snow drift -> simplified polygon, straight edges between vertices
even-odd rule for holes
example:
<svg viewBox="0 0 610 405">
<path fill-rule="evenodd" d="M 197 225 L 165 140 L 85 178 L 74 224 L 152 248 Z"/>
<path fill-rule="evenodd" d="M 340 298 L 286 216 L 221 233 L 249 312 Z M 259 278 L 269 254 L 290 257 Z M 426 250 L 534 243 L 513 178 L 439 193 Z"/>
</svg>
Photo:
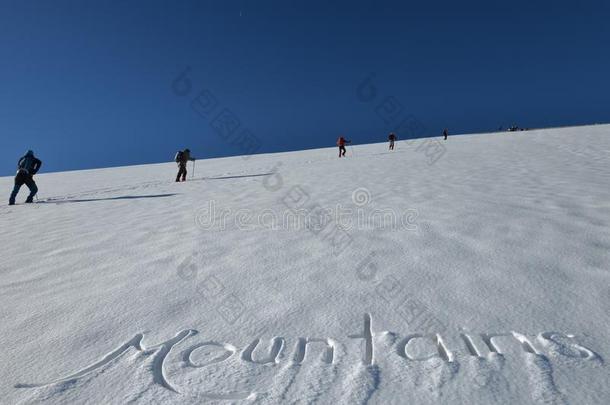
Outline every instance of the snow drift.
<svg viewBox="0 0 610 405">
<path fill-rule="evenodd" d="M 39 175 L 40 203 L 0 208 L 2 254 L 0 259 L 1 395 L 3 403 L 377 403 L 381 404 L 424 403 L 606 403 L 610 394 L 610 374 L 606 362 L 610 354 L 610 125 L 497 134 L 450 137 L 446 142 L 430 139 L 397 142 L 394 153 L 384 144 L 353 146 L 345 159 L 337 159 L 335 148 L 198 161 L 196 177 L 185 183 L 174 183 L 175 163 Z M 1 178 L 0 185 L 8 197 L 13 178 Z"/>
</svg>

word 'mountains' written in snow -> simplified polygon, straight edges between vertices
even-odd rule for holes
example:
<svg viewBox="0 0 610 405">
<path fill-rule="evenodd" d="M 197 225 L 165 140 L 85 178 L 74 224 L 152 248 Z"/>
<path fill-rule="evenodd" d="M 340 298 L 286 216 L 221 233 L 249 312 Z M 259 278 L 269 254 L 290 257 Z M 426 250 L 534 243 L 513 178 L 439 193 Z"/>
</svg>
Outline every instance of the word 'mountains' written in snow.
<svg viewBox="0 0 610 405">
<path fill-rule="evenodd" d="M 592 350 L 577 342 L 574 335 L 557 332 L 542 332 L 535 336 L 512 331 L 505 333 L 459 333 L 459 339 L 462 343 L 462 347 L 451 347 L 440 334 L 428 334 L 412 333 L 395 340 L 390 353 L 405 362 L 426 362 L 431 360 L 454 364 L 459 361 L 455 352 L 479 358 L 483 362 L 495 356 L 503 356 L 507 344 L 543 361 L 549 361 L 544 350 L 578 360 L 603 362 L 602 358 Z M 241 350 L 232 344 L 206 340 L 194 342 L 189 347 L 183 347 L 182 366 L 193 370 L 214 365 L 218 366 L 234 357 L 237 361 L 267 367 L 277 365 L 281 362 L 280 354 L 286 351 L 284 358 L 294 366 L 302 364 L 309 358 L 310 362 L 317 361 L 320 367 L 332 366 L 341 362 L 337 355 L 337 348 L 341 343 L 333 338 L 303 337 L 296 338 L 292 351 L 286 346 L 286 338 L 276 336 L 271 339 L 266 353 L 255 355 L 255 351 L 261 343 L 261 337 L 256 337 Z M 73 373 L 48 382 L 40 383 L 17 384 L 16 388 L 38 388 L 77 380 L 100 370 L 126 353 L 134 350 L 139 354 L 153 354 L 151 371 L 153 383 L 179 395 L 180 390 L 167 376 L 165 369 L 166 360 L 173 349 L 200 333 L 194 329 L 187 329 L 179 332 L 173 337 L 157 345 L 149 346 L 144 345 L 144 335 L 140 333 L 94 362 Z M 363 326 L 352 334 L 347 335 L 347 339 L 361 343 L 359 353 L 344 352 L 345 360 L 358 363 L 365 367 L 375 366 L 379 348 L 376 344 L 376 337 L 386 336 L 392 332 L 375 332 L 371 315 L 365 313 Z M 243 392 L 221 393 L 205 393 L 208 398 L 232 400 L 256 398 L 264 387 L 256 387 Z M 212 348 L 221 352 L 214 358 L 204 361 L 198 359 L 197 352 Z M 427 348 L 425 354 L 411 349 L 413 345 L 423 345 Z M 321 355 L 315 360 L 310 357 L 314 346 L 321 351 Z"/>
</svg>

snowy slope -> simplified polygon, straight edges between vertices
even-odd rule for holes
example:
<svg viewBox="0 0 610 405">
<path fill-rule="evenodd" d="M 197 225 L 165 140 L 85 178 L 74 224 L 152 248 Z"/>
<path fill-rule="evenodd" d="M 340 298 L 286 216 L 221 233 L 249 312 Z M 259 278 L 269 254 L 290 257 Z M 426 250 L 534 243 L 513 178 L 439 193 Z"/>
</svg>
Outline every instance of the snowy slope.
<svg viewBox="0 0 610 405">
<path fill-rule="evenodd" d="M 610 396 L 610 125 L 574 128 L 452 137 L 440 147 L 436 140 L 400 142 L 391 154 L 384 143 L 350 148 L 347 159 L 337 159 L 335 148 L 198 161 L 194 181 L 174 184 L 175 164 L 167 164 L 39 175 L 40 204 L 0 208 L 0 348 L 0 403 L 371 403 L 380 404 L 435 403 L 458 404 L 531 403 L 603 404 Z M 13 178 L 0 178 L 0 187 L 8 198 Z"/>
</svg>

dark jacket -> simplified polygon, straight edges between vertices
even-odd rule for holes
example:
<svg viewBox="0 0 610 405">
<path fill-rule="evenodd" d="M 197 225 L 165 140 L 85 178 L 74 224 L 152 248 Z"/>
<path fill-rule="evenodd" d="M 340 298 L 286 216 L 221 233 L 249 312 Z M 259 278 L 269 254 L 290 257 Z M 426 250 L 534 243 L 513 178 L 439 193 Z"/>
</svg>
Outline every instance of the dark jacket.
<svg viewBox="0 0 610 405">
<path fill-rule="evenodd" d="M 191 157 L 190 152 L 189 150 L 184 150 L 179 156 L 178 165 L 183 166 L 185 166 L 186 165 L 188 161 L 195 161 L 195 158 Z"/>
<path fill-rule="evenodd" d="M 42 161 L 35 157 L 32 151 L 28 151 L 19 161 L 17 166 L 19 172 L 25 172 L 32 176 L 36 174 L 40 169 L 42 164 Z"/>
</svg>

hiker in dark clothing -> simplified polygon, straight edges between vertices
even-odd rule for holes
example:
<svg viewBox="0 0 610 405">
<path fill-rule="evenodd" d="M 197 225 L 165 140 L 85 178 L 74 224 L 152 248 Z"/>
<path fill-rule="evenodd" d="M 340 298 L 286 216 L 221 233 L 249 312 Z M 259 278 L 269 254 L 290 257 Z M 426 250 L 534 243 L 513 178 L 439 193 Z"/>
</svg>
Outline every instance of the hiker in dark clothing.
<svg viewBox="0 0 610 405">
<path fill-rule="evenodd" d="M 339 158 L 343 156 L 344 157 L 346 153 L 345 143 L 351 143 L 351 141 L 347 140 L 342 136 L 340 136 L 337 141 L 337 145 L 339 148 Z"/>
<path fill-rule="evenodd" d="M 187 165 L 188 161 L 195 161 L 195 158 L 191 157 L 189 148 L 188 148 L 183 151 L 178 151 L 175 157 L 175 160 L 178 165 L 179 169 L 175 182 L 186 181 L 187 173 Z"/>
<path fill-rule="evenodd" d="M 40 160 L 35 157 L 33 151 L 29 150 L 18 162 L 18 170 L 14 182 L 14 188 L 9 199 L 9 205 L 14 205 L 16 197 L 21 187 L 25 184 L 29 188 L 30 193 L 26 200 L 26 203 L 32 203 L 34 197 L 38 191 L 38 189 L 33 177 L 39 170 L 42 164 Z"/>
<path fill-rule="evenodd" d="M 394 143 L 397 137 L 396 136 L 394 133 L 390 133 L 388 137 L 389 142 L 390 142 L 389 146 L 389 150 L 394 150 Z"/>
<path fill-rule="evenodd" d="M 448 130 L 445 128 L 443 132 L 444 140 L 447 140 L 448 134 Z"/>
</svg>

